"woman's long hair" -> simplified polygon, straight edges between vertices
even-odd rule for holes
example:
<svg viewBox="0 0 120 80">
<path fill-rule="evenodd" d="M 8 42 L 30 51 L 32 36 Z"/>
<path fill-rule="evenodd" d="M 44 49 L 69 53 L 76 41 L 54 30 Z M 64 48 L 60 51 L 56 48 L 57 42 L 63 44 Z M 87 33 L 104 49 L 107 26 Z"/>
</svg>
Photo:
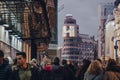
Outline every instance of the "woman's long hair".
<svg viewBox="0 0 120 80">
<path fill-rule="evenodd" d="M 96 60 L 92 62 L 91 63 L 86 72 L 86 73 L 91 74 L 100 74 L 102 71 L 102 64 L 98 61 Z"/>
</svg>

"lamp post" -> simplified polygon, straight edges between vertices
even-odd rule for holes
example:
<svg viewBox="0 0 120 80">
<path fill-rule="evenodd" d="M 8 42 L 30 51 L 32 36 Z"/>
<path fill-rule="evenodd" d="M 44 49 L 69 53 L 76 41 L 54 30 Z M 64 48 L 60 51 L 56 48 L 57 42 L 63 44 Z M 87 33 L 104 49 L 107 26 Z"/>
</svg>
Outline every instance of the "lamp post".
<svg viewBox="0 0 120 80">
<path fill-rule="evenodd" d="M 116 60 L 117 64 L 118 62 L 118 55 L 117 51 L 118 49 L 117 42 L 120 41 L 120 40 L 116 40 L 114 48 L 116 53 L 115 52 Z"/>
</svg>

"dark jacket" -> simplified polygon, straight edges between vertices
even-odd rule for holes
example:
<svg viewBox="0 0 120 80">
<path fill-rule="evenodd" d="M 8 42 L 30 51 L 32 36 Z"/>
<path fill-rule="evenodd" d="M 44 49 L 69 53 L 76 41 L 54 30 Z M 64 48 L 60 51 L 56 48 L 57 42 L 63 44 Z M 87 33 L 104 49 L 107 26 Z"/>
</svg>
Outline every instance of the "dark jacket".
<svg viewBox="0 0 120 80">
<path fill-rule="evenodd" d="M 83 67 L 82 65 L 81 69 L 79 69 L 77 76 L 77 80 L 83 80 L 84 79 L 84 75 L 89 66 L 91 62 L 88 60 L 84 59 L 83 62 Z"/>
<path fill-rule="evenodd" d="M 113 66 L 109 66 L 106 70 L 104 75 L 104 79 L 102 80 L 120 80 L 120 66 L 115 65 Z"/>
<path fill-rule="evenodd" d="M 67 80 L 66 77 L 66 73 L 64 72 L 66 72 L 63 67 L 62 67 L 58 65 L 53 65 L 52 70 L 52 74 L 53 80 Z"/>
<path fill-rule="evenodd" d="M 75 76 L 73 75 L 75 75 L 73 71 L 68 65 L 64 65 L 63 67 L 66 79 L 67 80 L 75 80 Z"/>
<path fill-rule="evenodd" d="M 0 64 L 0 80 L 9 80 L 10 78 L 11 73 L 12 71 L 10 65 L 5 61 L 4 60 L 2 64 Z"/>
<path fill-rule="evenodd" d="M 38 68 L 34 67 L 29 64 L 27 65 L 30 66 L 31 75 L 31 79 L 29 80 L 41 80 L 40 77 L 41 79 L 40 74 L 40 70 Z M 18 66 L 14 67 L 14 68 L 12 72 L 11 80 L 20 80 L 19 72 L 20 68 L 21 67 Z M 26 80 L 27 80 L 27 79 L 26 78 Z"/>
</svg>

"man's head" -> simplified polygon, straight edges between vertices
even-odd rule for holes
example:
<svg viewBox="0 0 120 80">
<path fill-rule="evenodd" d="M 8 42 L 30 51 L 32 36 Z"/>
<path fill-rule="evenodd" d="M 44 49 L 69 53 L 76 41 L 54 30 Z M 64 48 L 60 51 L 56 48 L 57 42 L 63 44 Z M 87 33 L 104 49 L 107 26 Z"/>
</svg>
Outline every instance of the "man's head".
<svg viewBox="0 0 120 80">
<path fill-rule="evenodd" d="M 59 63 L 60 61 L 58 57 L 55 57 L 54 60 L 54 65 L 59 65 Z"/>
<path fill-rule="evenodd" d="M 22 65 L 26 63 L 26 53 L 24 52 L 20 52 L 16 54 L 17 59 L 17 63 L 20 65 Z"/>
<path fill-rule="evenodd" d="M 3 61 L 4 55 L 4 53 L 1 49 L 0 52 L 0 63 L 4 62 Z"/>
</svg>

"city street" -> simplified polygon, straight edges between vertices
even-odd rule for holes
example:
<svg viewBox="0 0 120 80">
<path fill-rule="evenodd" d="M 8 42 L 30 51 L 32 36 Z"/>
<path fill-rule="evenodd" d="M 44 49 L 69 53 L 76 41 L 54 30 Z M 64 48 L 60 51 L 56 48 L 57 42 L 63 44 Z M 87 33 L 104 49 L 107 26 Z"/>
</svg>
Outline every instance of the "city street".
<svg viewBox="0 0 120 80">
<path fill-rule="evenodd" d="M 0 0 L 0 80 L 120 80 L 120 0 L 90 0 L 92 1 L 86 0 Z"/>
</svg>

